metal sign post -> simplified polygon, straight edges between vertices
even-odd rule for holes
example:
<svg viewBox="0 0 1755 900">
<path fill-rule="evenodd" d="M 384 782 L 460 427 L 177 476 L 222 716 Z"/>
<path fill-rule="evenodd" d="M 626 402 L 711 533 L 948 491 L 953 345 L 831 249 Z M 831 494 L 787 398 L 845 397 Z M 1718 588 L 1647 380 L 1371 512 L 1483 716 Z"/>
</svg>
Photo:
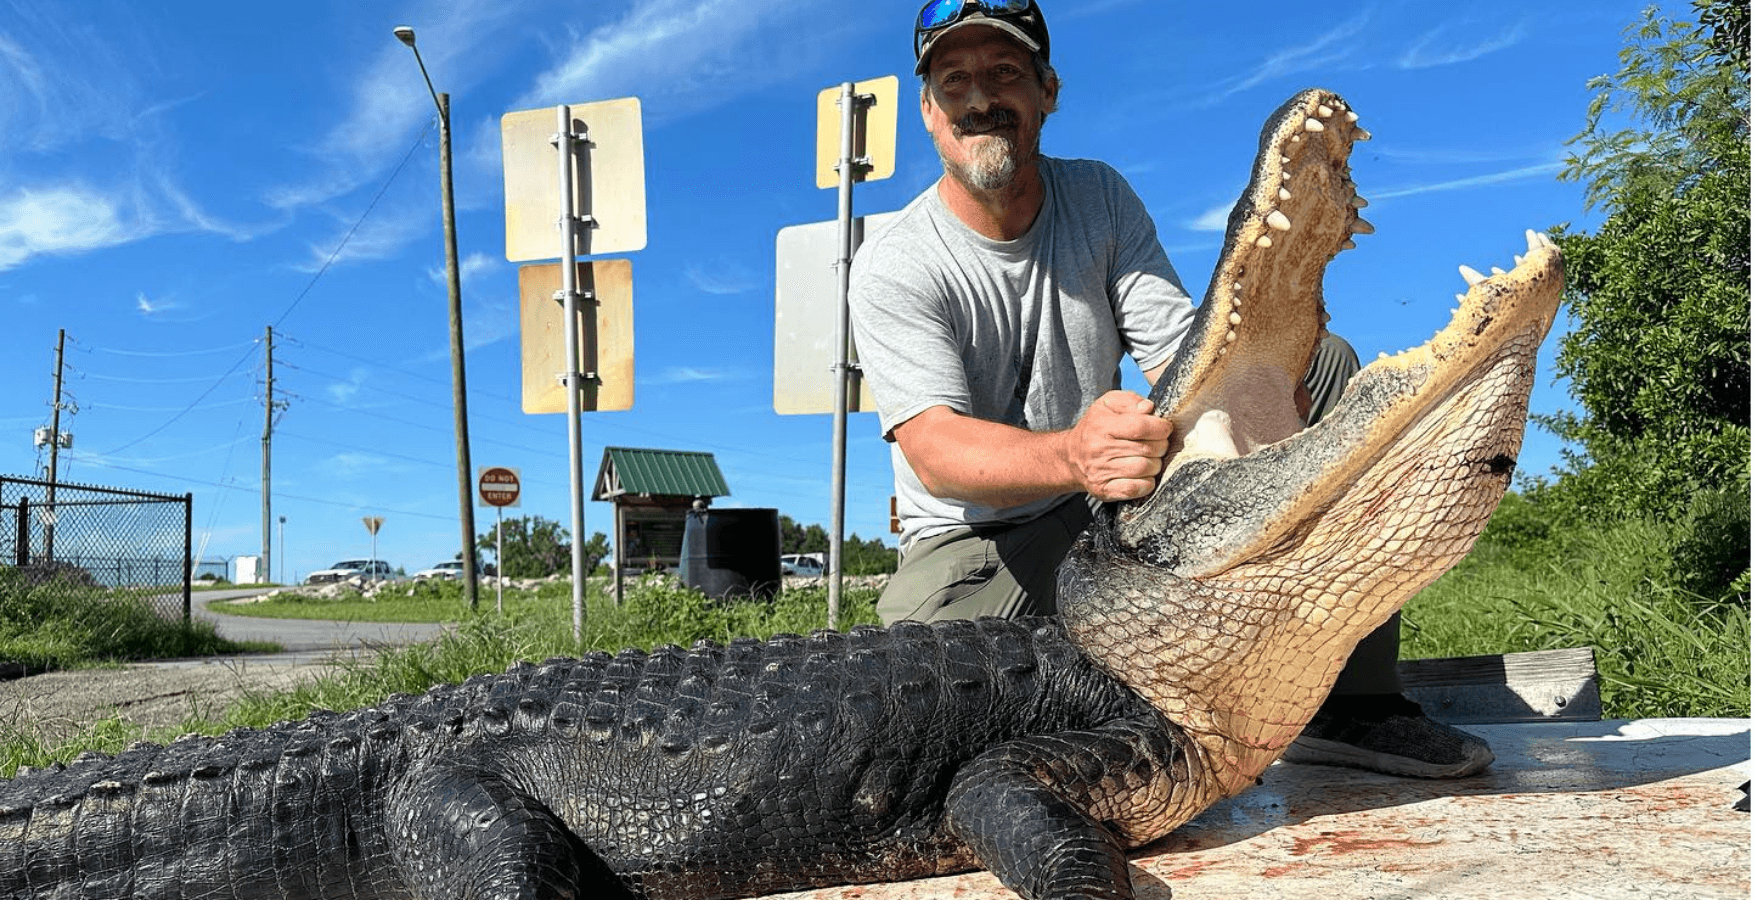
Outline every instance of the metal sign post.
<svg viewBox="0 0 1755 900">
<path fill-rule="evenodd" d="M 571 504 L 571 558 L 573 635 L 576 642 L 582 639 L 585 579 L 584 554 L 584 503 L 581 394 L 581 378 L 595 379 L 595 373 L 581 373 L 579 363 L 581 352 L 578 333 L 570 327 L 565 329 L 565 382 L 567 389 L 567 424 Z M 580 219 L 574 207 L 573 180 L 575 147 L 586 138 L 585 132 L 573 132 L 569 105 L 557 107 L 557 130 L 555 136 L 560 184 L 561 224 L 563 251 L 561 259 L 563 316 L 565 323 L 578 321 L 578 293 L 575 249 Z"/>
<path fill-rule="evenodd" d="M 507 218 L 507 259 L 513 261 L 554 258 L 552 238 L 545 230 L 558 220 L 561 232 L 560 290 L 553 295 L 563 306 L 562 340 L 565 348 L 565 370 L 560 376 L 565 389 L 570 468 L 573 633 L 575 641 L 582 640 L 585 585 L 584 489 L 581 394 L 590 386 L 601 385 L 595 327 L 579 328 L 581 300 L 594 305 L 589 321 L 596 324 L 595 295 L 579 290 L 577 256 L 641 249 L 646 243 L 643 148 L 638 100 L 631 98 L 588 104 L 512 113 L 501 118 Z M 552 115 L 557 126 L 546 132 L 554 154 L 544 161 L 539 139 L 540 119 Z M 594 370 L 585 372 L 581 360 L 591 360 Z M 550 181 L 545 172 L 557 173 Z"/>
<path fill-rule="evenodd" d="M 842 589 L 846 467 L 846 438 L 850 373 L 849 353 L 851 330 L 848 303 L 851 264 L 854 247 L 853 190 L 854 181 L 886 176 L 894 171 L 897 78 L 891 76 L 858 85 L 846 81 L 839 88 L 840 126 L 839 158 L 835 168 L 838 173 L 838 222 L 836 352 L 834 366 L 834 399 L 830 541 L 828 565 L 828 628 L 837 629 Z M 865 135 L 868 151 L 887 142 L 890 151 L 882 175 L 872 153 L 856 155 L 856 127 L 865 110 L 880 107 L 887 111 L 888 127 L 872 129 L 873 122 L 866 122 Z"/>
</svg>

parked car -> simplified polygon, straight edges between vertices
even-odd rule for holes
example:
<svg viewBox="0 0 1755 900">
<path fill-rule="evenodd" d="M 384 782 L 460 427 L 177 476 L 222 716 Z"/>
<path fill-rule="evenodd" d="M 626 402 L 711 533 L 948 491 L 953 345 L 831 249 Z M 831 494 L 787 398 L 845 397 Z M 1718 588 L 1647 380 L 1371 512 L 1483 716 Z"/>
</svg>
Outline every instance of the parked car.
<svg viewBox="0 0 1755 900">
<path fill-rule="evenodd" d="M 387 562 L 380 560 L 371 560 L 358 559 L 340 561 L 330 568 L 311 573 L 306 580 L 306 584 L 320 584 L 331 583 L 358 577 L 375 580 L 394 578 L 394 570 Z"/>
<path fill-rule="evenodd" d="M 788 554 L 781 556 L 781 563 L 782 575 L 786 576 L 807 577 L 822 577 L 825 573 L 825 566 L 813 556 L 801 554 Z"/>
<path fill-rule="evenodd" d="M 417 581 L 429 579 L 456 580 L 462 578 L 464 573 L 464 564 L 462 560 L 450 560 L 437 563 L 433 567 L 416 572 L 412 577 Z"/>
</svg>

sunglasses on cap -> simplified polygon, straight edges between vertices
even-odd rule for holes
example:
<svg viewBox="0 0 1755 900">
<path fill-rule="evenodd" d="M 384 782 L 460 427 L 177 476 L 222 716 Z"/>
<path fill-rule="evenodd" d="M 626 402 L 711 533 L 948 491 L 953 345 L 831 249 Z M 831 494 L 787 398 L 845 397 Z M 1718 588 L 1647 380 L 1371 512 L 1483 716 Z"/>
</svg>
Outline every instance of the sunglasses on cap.
<svg viewBox="0 0 1755 900">
<path fill-rule="evenodd" d="M 931 0 L 921 10 L 914 29 L 914 43 L 917 61 L 922 69 L 933 42 L 942 32 L 977 15 L 1021 39 L 1046 60 L 1049 55 L 1048 33 L 1035 0 Z"/>
</svg>

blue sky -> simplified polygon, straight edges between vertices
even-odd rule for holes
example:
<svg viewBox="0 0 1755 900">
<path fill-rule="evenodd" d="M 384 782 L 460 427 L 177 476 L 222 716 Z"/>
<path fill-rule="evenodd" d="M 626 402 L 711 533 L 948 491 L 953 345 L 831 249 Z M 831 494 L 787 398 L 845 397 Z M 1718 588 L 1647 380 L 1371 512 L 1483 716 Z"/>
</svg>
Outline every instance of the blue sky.
<svg viewBox="0 0 1755 900">
<path fill-rule="evenodd" d="M 361 516 L 384 516 L 377 555 L 411 571 L 454 556 L 459 542 L 435 112 L 413 56 L 390 31 L 411 24 L 437 89 L 451 94 L 473 462 L 523 470 L 523 514 L 569 520 L 565 417 L 523 415 L 519 406 L 518 265 L 505 260 L 499 120 L 507 112 L 637 95 L 644 115 L 649 245 L 633 255 L 636 350 L 635 408 L 584 418 L 587 479 L 609 445 L 712 451 L 734 492 L 720 506 L 773 507 L 801 522 L 829 523 L 831 418 L 773 413 L 775 239 L 780 228 L 834 218 L 835 193 L 814 187 L 815 95 L 831 85 L 897 74 L 904 86 L 896 176 L 858 189 L 857 213 L 898 210 L 940 173 L 915 109 L 909 29 L 915 2 L 854 5 L 826 0 L 459 0 L 441 3 L 0 0 L 0 397 L 0 473 L 33 476 L 47 463 L 30 434 L 49 421 L 56 329 L 66 328 L 69 450 L 60 459 L 61 479 L 194 496 L 197 552 L 210 559 L 259 550 L 264 326 L 276 328 L 274 514 L 286 516 L 284 572 L 289 579 L 372 549 Z M 1331 323 L 1369 359 L 1422 341 L 1444 321 L 1462 283 L 1455 266 L 1508 265 L 1527 228 L 1594 225 L 1577 185 L 1556 180 L 1569 140 L 1583 126 L 1589 78 L 1615 70 L 1623 31 L 1648 0 L 1448 5 L 1420 2 L 1195 4 L 1160 0 L 1043 0 L 1064 93 L 1043 139 L 1048 154 L 1108 160 L 1134 183 L 1192 295 L 1203 295 L 1225 215 L 1245 182 L 1261 122 L 1286 96 L 1311 85 L 1340 91 L 1377 138 L 1357 148 L 1352 168 L 1378 230 L 1329 269 Z M 888 540 L 889 459 L 872 414 L 857 414 L 849 426 L 848 531 Z M 1559 462 L 1558 444 L 1532 429 L 1520 467 L 1540 474 Z M 1538 386 L 1534 408 L 1552 412 L 1570 401 L 1549 373 Z M 612 530 L 609 504 L 588 503 L 586 532 Z"/>
</svg>

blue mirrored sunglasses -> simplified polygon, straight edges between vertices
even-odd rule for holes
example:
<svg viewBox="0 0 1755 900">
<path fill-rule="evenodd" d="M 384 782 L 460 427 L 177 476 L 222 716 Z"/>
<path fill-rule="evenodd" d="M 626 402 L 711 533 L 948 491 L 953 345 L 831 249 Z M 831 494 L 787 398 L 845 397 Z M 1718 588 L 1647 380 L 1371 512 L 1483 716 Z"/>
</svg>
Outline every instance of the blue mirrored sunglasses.
<svg viewBox="0 0 1755 900">
<path fill-rule="evenodd" d="M 988 15 L 1000 16 L 1025 12 L 1032 6 L 1031 0 L 937 0 L 926 5 L 921 11 L 916 31 L 929 31 L 959 21 L 971 9 L 980 11 Z"/>
<path fill-rule="evenodd" d="M 916 58 L 920 57 L 926 43 L 933 32 L 963 20 L 970 12 L 979 12 L 987 16 L 1000 19 L 1021 17 L 1035 11 L 1035 0 L 934 0 L 922 8 L 915 30 L 914 39 Z"/>
</svg>

